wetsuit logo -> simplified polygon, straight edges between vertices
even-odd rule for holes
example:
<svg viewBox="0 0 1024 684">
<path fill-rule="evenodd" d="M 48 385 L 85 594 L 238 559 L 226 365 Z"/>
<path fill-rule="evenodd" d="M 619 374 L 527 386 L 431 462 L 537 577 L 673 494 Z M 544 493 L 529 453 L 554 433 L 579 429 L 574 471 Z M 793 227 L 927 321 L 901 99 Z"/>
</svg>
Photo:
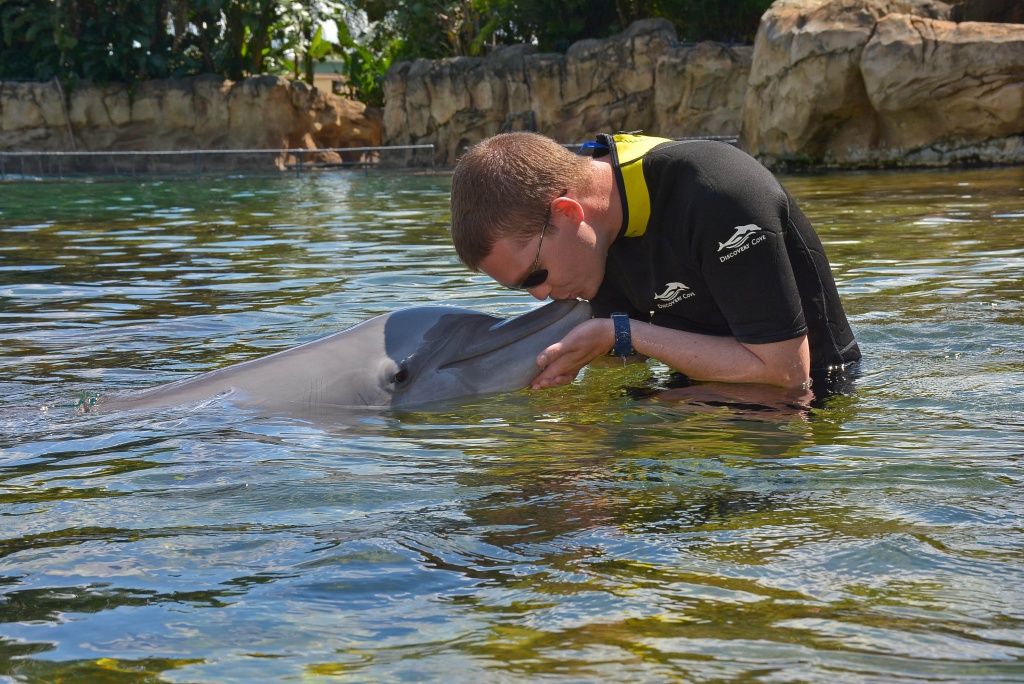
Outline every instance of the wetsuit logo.
<svg viewBox="0 0 1024 684">
<path fill-rule="evenodd" d="M 661 309 L 669 307 L 682 300 L 695 296 L 695 293 L 685 284 L 678 282 L 671 282 L 666 284 L 666 289 L 660 294 L 655 294 L 653 299 L 658 300 L 657 308 Z"/>
<path fill-rule="evenodd" d="M 720 262 L 724 262 L 755 245 L 767 239 L 761 228 L 754 224 L 747 224 L 749 225 L 737 226 L 734 234 L 724 243 L 720 242 L 718 248 L 719 252 L 730 250 L 728 253 L 719 257 Z"/>
</svg>

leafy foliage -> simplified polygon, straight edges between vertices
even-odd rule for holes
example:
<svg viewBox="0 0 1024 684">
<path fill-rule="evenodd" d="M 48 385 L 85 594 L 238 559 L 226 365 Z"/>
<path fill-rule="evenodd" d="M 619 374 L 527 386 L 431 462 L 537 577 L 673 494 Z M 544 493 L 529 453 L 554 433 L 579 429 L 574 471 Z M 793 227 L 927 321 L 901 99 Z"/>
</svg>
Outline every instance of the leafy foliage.
<svg viewBox="0 0 1024 684">
<path fill-rule="evenodd" d="M 56 77 L 73 83 L 80 80 L 98 83 L 135 81 L 213 72 L 235 79 L 249 74 L 290 72 L 294 54 L 311 63 L 327 51 L 314 43 L 321 8 L 332 6 L 324 0 L 284 3 L 274 0 L 0 0 L 0 77 L 45 80 Z M 311 76 L 312 64 L 305 71 Z"/>
<path fill-rule="evenodd" d="M 3 29 L 0 39 L 0 76 L 33 78 L 46 80 L 55 76 L 68 77 L 76 76 L 102 82 L 112 80 L 127 71 L 141 78 L 164 74 L 172 68 L 171 38 L 161 24 L 161 0 L 75 0 L 60 2 L 49 0 L 0 0 L 0 19 Z"/>
<path fill-rule="evenodd" d="M 340 56 L 344 66 L 343 72 L 350 90 L 355 97 L 364 103 L 376 106 L 383 106 L 383 81 L 393 56 L 389 46 L 392 42 L 382 23 L 378 22 L 372 27 L 366 22 L 364 14 L 357 18 L 349 17 L 344 21 L 338 22 L 338 38 L 339 48 L 337 52 Z"/>
<path fill-rule="evenodd" d="M 543 51 L 562 51 L 579 39 L 608 37 L 640 18 L 663 17 L 673 21 L 681 40 L 752 41 L 759 19 L 772 0 L 444 0 L 0 0 L 0 78 L 106 83 L 213 73 L 234 79 L 260 73 L 288 73 L 312 83 L 315 64 L 333 55 L 340 60 L 351 91 L 366 103 L 381 104 L 384 74 L 393 61 L 480 55 L 501 44 L 532 43 Z M 335 44 L 325 38 L 324 26 L 333 23 L 339 27 Z"/>
</svg>

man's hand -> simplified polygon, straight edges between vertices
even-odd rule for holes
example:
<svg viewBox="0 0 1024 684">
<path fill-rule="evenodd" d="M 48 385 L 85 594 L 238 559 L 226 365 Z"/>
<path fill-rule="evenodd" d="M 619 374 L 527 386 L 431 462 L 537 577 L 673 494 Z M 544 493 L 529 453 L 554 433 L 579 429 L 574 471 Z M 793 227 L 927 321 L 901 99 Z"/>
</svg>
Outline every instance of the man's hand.
<svg viewBox="0 0 1024 684">
<path fill-rule="evenodd" d="M 560 341 L 546 348 L 537 358 L 537 364 L 542 370 L 530 385 L 534 389 L 539 389 L 559 386 L 572 382 L 582 368 L 593 360 L 606 354 L 614 346 L 614 330 L 611 319 L 603 318 L 596 318 L 584 322 L 574 328 Z"/>
</svg>

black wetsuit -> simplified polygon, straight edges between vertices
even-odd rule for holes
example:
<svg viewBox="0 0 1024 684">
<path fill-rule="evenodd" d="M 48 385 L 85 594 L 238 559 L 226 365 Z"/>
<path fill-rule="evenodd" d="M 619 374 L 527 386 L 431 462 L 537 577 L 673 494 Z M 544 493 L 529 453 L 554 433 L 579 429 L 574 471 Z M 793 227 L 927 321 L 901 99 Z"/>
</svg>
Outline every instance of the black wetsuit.
<svg viewBox="0 0 1024 684">
<path fill-rule="evenodd" d="M 859 359 L 861 354 L 841 303 L 826 255 L 810 223 L 775 177 L 757 161 L 729 144 L 711 141 L 675 141 L 621 133 L 615 136 L 600 136 L 590 149 L 595 156 L 611 154 L 623 208 L 623 228 L 608 254 L 605 278 L 592 304 L 598 317 L 625 310 L 632 318 L 670 328 L 716 336 L 731 336 L 744 343 L 759 344 L 777 342 L 808 334 L 812 371 L 839 367 Z"/>
</svg>

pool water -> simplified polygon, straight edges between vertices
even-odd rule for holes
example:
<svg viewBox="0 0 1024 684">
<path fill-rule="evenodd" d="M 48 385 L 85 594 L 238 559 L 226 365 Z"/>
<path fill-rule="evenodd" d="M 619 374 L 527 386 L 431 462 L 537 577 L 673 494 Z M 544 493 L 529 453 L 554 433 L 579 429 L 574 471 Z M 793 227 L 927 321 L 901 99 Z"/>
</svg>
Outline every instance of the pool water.
<svg viewBox="0 0 1024 684">
<path fill-rule="evenodd" d="M 448 176 L 347 173 L 275 179 L 209 177 L 196 182 L 0 184 L 0 681 L 40 682 L 444 681 L 449 682 L 742 682 L 1023 681 L 1024 667 L 1024 168 L 789 176 L 783 179 L 822 235 L 865 358 L 852 390 L 815 402 L 774 402 L 743 388 L 670 389 L 673 375 L 657 363 L 587 369 L 572 386 L 540 392 L 523 391 L 415 411 L 265 417 L 224 403 L 126 412 L 87 412 L 75 407 L 90 397 L 174 380 L 293 346 L 394 309 L 435 302 L 514 316 L 538 304 L 460 266 L 447 238 Z"/>
</svg>

